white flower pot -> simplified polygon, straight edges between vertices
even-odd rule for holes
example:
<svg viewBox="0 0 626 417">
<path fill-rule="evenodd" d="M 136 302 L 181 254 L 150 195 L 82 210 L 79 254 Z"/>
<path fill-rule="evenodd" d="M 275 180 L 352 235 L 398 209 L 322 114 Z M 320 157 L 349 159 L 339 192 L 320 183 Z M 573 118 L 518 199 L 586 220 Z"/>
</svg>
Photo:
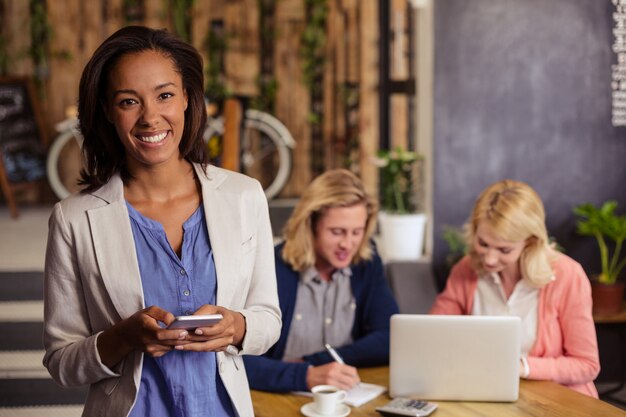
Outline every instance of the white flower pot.
<svg viewBox="0 0 626 417">
<path fill-rule="evenodd" d="M 381 252 L 386 260 L 401 261 L 410 261 L 417 260 L 422 256 L 426 221 L 427 221 L 426 215 L 421 213 L 407 214 L 393 214 L 384 212 L 380 212 L 378 218 L 379 223 Z"/>
</svg>

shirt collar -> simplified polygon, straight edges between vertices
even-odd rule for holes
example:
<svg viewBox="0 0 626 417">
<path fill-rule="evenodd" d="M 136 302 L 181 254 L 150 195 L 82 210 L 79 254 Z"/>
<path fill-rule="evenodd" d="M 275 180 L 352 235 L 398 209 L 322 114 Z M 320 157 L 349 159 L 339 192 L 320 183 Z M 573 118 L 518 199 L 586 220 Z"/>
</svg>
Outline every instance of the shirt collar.
<svg viewBox="0 0 626 417">
<path fill-rule="evenodd" d="M 320 274 L 314 266 L 312 266 L 303 271 L 300 275 L 300 279 L 303 284 L 308 284 L 312 282 L 319 282 L 320 278 Z M 332 274 L 331 278 L 333 281 L 343 279 L 350 278 L 352 275 L 352 271 L 350 267 L 346 267 L 337 270 Z"/>
<path fill-rule="evenodd" d="M 490 273 L 484 273 L 480 275 L 480 278 L 485 280 L 491 284 L 495 285 L 500 286 L 502 285 L 502 281 L 500 275 L 495 272 Z M 523 278 L 515 285 L 521 284 L 525 288 L 535 288 L 527 279 Z M 552 276 L 551 281 L 553 281 L 557 278 L 554 276 Z"/>
</svg>

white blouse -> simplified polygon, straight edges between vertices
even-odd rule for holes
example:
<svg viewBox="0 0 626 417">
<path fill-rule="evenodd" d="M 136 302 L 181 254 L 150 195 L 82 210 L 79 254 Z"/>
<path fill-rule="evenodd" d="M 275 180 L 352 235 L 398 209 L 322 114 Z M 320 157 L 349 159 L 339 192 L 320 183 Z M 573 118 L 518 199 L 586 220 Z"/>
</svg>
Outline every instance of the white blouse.
<svg viewBox="0 0 626 417">
<path fill-rule="evenodd" d="M 535 343 L 537 333 L 538 315 L 539 289 L 531 286 L 523 279 L 517 282 L 509 298 L 507 299 L 503 288 L 501 279 L 498 273 L 484 274 L 479 277 L 474 297 L 472 315 L 511 316 L 519 316 L 522 322 L 521 347 L 522 360 L 525 370 L 523 377 L 528 375 L 529 371 L 528 365 L 525 359 Z"/>
</svg>

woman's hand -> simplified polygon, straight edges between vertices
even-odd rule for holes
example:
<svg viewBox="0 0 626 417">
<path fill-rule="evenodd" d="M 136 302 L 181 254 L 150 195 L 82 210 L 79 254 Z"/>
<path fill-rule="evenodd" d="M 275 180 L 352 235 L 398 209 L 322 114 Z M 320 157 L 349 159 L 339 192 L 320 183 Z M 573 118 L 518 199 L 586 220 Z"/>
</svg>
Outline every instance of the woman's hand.
<svg viewBox="0 0 626 417">
<path fill-rule="evenodd" d="M 307 387 L 310 389 L 314 386 L 319 385 L 332 385 L 345 390 L 349 390 L 361 381 L 356 368 L 336 362 L 331 362 L 324 365 L 316 366 L 312 366 L 308 368 L 306 378 Z"/>
<path fill-rule="evenodd" d="M 169 325 L 175 318 L 173 314 L 155 305 L 139 311 L 100 334 L 97 341 L 97 346 L 102 362 L 110 368 L 119 362 L 133 350 L 142 351 L 154 357 L 160 357 L 172 350 L 174 346 L 191 343 L 185 339 L 188 334 L 187 330 L 177 329 L 168 330 L 160 326 L 159 322 Z"/>
<path fill-rule="evenodd" d="M 207 314 L 222 314 L 223 319 L 216 324 L 208 327 L 200 327 L 189 333 L 185 340 L 189 343 L 183 344 L 178 344 L 174 347 L 179 350 L 204 351 L 224 351 L 229 345 L 240 346 L 245 335 L 246 325 L 244 316 L 240 313 L 232 311 L 224 307 L 211 305 L 204 305 L 194 313 L 198 315 Z"/>
</svg>

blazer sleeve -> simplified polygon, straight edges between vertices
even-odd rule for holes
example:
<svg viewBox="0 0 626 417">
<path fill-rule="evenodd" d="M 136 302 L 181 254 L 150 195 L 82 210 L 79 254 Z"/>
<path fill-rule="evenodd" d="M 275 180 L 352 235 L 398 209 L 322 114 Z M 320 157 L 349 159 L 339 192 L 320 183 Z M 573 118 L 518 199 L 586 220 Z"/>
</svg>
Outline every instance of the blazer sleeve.
<svg viewBox="0 0 626 417">
<path fill-rule="evenodd" d="M 303 391 L 308 391 L 306 380 L 307 370 L 310 365 L 309 363 L 299 363 L 287 362 L 266 356 L 243 356 L 247 372 L 250 388 L 260 390 L 274 392 Z"/>
<path fill-rule="evenodd" d="M 62 386 L 76 386 L 94 383 L 106 378 L 118 376 L 101 362 L 97 349 L 96 343 L 99 333 L 93 334 L 88 319 L 88 309 L 84 298 L 76 254 L 76 248 L 61 208 L 61 203 L 56 203 L 49 221 L 49 227 L 44 276 L 44 333 L 43 337 L 45 352 L 43 363 L 54 380 Z"/>
<path fill-rule="evenodd" d="M 355 276 L 354 285 L 360 282 L 363 288 L 354 292 L 359 293 L 356 303 L 363 306 L 357 310 L 361 317 L 355 317 L 354 343 L 344 346 L 338 347 L 337 351 L 347 364 L 357 367 L 366 366 L 375 366 L 388 364 L 389 360 L 390 320 L 391 316 L 399 312 L 398 306 L 384 277 L 382 262 L 376 254 L 373 260 L 365 264 L 362 276 Z M 332 358 L 325 350 L 304 357 L 304 360 L 314 365 L 319 365 L 332 362 Z"/>
<path fill-rule="evenodd" d="M 576 263 L 574 267 L 565 271 L 570 275 L 558 277 L 564 290 L 558 293 L 558 297 L 551 297 L 549 303 L 557 306 L 544 306 L 539 319 L 542 327 L 540 331 L 545 339 L 546 350 L 550 350 L 554 346 L 562 345 L 562 353 L 555 355 L 531 351 L 531 355 L 527 358 L 530 370 L 528 379 L 552 380 L 565 385 L 584 384 L 594 380 L 598 375 L 600 368 L 596 334 L 592 314 L 592 303 L 590 282 L 580 265 Z"/>
</svg>

